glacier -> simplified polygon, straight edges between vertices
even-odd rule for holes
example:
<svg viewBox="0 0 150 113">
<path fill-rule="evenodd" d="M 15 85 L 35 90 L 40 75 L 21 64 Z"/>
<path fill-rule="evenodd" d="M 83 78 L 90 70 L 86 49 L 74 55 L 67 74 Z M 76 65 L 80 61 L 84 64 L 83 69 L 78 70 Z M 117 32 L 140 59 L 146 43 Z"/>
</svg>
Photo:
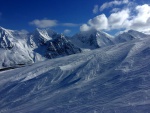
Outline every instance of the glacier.
<svg viewBox="0 0 150 113">
<path fill-rule="evenodd" d="M 121 43 L 116 43 L 121 38 L 117 38 L 116 42 L 114 38 L 111 44 L 102 48 L 98 48 L 93 50 L 58 58 L 34 63 L 29 66 L 24 67 L 0 72 L 0 113 L 8 113 L 12 112 L 17 113 L 128 113 L 149 113 L 150 109 L 150 66 L 150 37 L 146 35 L 133 39 L 133 35 L 134 33 L 130 31 L 131 37 L 127 37 L 126 36 L 127 40 L 121 40 Z M 94 47 L 95 48 L 95 45 L 91 45 Z M 86 43 L 88 45 L 90 44 Z"/>
</svg>

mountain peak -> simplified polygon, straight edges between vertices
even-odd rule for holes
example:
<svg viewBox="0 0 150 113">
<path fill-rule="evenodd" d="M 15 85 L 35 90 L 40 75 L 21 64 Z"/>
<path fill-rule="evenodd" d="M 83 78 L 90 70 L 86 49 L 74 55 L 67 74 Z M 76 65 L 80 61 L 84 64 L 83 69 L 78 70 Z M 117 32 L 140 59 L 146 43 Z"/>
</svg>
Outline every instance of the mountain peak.
<svg viewBox="0 0 150 113">
<path fill-rule="evenodd" d="M 13 37 L 9 31 L 2 27 L 0 27 L 0 48 L 2 48 L 9 49 L 13 47 L 12 37 L 13 39 Z"/>
<path fill-rule="evenodd" d="M 8 30 L 0 26 L 0 31 L 3 32 L 1 31 L 5 32 Z"/>
<path fill-rule="evenodd" d="M 87 31 L 83 31 L 79 33 L 78 33 L 72 37 L 71 41 L 76 43 L 74 44 L 81 48 L 90 49 L 88 48 L 93 49 L 98 48 L 106 46 L 111 45 L 113 44 L 112 39 L 113 36 L 110 35 L 102 31 L 99 31 L 95 29 L 94 29 Z"/>
<path fill-rule="evenodd" d="M 38 32 L 42 32 L 53 33 L 57 33 L 51 29 L 47 28 L 43 29 L 37 28 L 34 30 Z"/>
<path fill-rule="evenodd" d="M 134 30 L 130 30 L 123 32 L 119 34 L 115 37 L 115 43 L 121 43 L 134 40 L 136 39 L 140 39 L 149 37 L 149 35 L 147 35 L 141 32 Z"/>
<path fill-rule="evenodd" d="M 0 29 L 4 29 L 4 28 L 0 26 Z"/>
<path fill-rule="evenodd" d="M 127 33 L 134 33 L 132 32 L 141 33 L 143 32 L 140 32 L 136 30 L 131 29 L 127 31 L 129 32 Z M 143 34 L 144 34 L 145 33 L 143 33 Z"/>
</svg>

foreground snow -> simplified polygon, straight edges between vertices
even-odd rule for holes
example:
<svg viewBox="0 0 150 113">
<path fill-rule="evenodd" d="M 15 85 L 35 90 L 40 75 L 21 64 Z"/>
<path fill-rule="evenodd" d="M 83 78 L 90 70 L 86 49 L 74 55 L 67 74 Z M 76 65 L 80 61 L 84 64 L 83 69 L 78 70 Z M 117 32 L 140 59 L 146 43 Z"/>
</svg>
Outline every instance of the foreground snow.
<svg viewBox="0 0 150 113">
<path fill-rule="evenodd" d="M 11 113 L 9 112 L 18 113 L 73 113 L 137 113 L 148 113 L 150 110 L 150 68 L 150 39 L 146 38 L 145 39 L 141 39 L 130 42 L 118 44 L 87 52 L 81 54 L 77 54 L 61 58 L 50 60 L 43 62 L 35 63 L 34 65 L 12 70 L 0 72 L 0 113 Z"/>
</svg>

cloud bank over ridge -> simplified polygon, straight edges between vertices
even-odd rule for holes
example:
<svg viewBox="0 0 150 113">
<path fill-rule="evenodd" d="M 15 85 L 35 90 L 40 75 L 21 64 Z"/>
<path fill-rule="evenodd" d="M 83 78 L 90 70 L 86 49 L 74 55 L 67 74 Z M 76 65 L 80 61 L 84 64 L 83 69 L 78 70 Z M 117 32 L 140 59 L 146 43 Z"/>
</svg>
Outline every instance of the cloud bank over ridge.
<svg viewBox="0 0 150 113">
<path fill-rule="evenodd" d="M 116 9 L 115 11 L 111 11 L 109 16 L 104 15 L 106 14 L 101 14 L 93 18 L 88 20 L 89 21 L 81 26 L 80 27 L 80 31 L 87 31 L 91 29 L 102 30 L 108 30 L 108 31 L 117 29 L 118 30 L 122 29 L 126 30 L 131 29 L 137 30 L 143 32 L 145 32 L 150 31 L 150 5 L 146 4 L 142 4 L 144 5 L 137 5 L 133 8 L 128 7 L 122 8 L 124 9 L 114 8 Z M 124 3 L 130 2 L 128 0 L 124 0 Z"/>
</svg>

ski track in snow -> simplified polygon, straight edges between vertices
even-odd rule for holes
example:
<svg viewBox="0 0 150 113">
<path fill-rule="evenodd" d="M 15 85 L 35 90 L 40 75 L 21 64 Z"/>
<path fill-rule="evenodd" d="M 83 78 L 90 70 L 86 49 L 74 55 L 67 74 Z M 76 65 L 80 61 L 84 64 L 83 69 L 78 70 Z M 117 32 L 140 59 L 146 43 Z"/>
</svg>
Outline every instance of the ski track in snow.
<svg viewBox="0 0 150 113">
<path fill-rule="evenodd" d="M 0 73 L 0 113 L 11 113 L 9 112 L 18 113 L 128 113 L 149 113 L 150 109 L 150 82 L 149 84 L 150 76 L 150 44 L 150 39 L 147 39 L 139 41 L 134 41 L 110 46 L 79 54 L 71 55 L 66 57 L 49 60 L 42 62 L 36 63 L 32 65 L 12 70 L 6 71 Z"/>
</svg>

